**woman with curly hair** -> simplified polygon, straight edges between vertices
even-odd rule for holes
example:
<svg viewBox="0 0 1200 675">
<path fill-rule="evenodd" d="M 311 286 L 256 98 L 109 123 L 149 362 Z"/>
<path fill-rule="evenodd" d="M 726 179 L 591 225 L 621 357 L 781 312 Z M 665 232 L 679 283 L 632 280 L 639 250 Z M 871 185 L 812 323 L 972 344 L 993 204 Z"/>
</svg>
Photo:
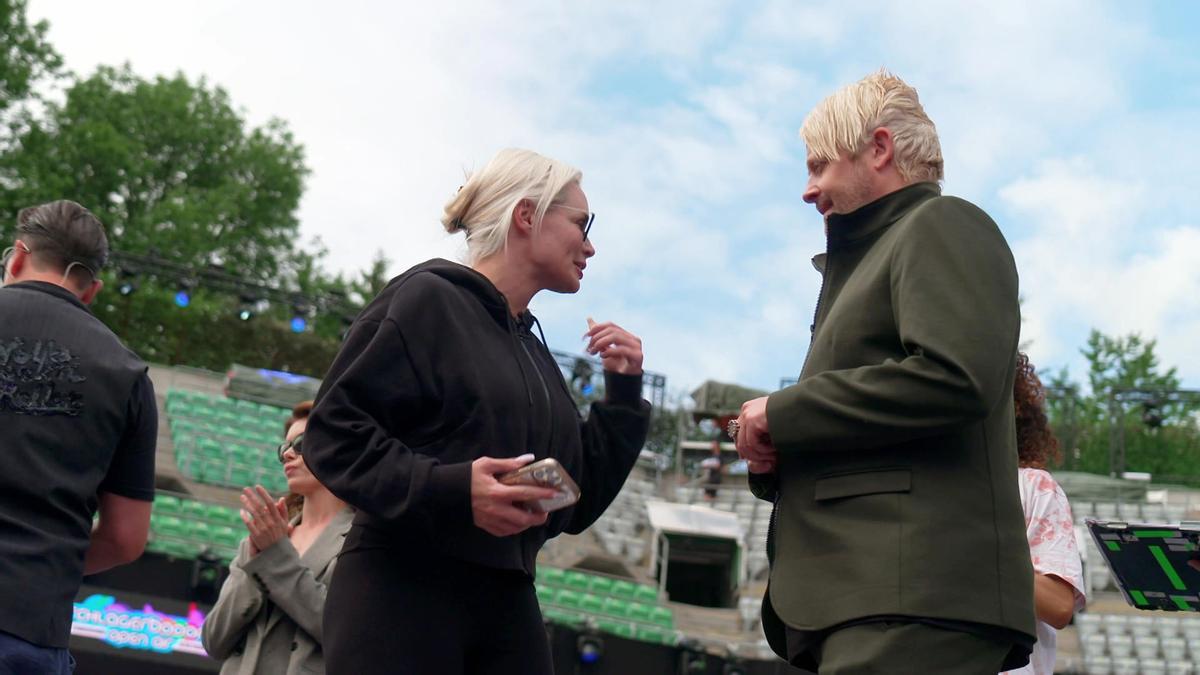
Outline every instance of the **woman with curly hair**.
<svg viewBox="0 0 1200 675">
<path fill-rule="evenodd" d="M 1054 672 L 1056 630 L 1066 627 L 1075 611 L 1083 608 L 1085 601 L 1081 563 L 1074 532 L 1074 522 L 1065 494 L 1045 467 L 1059 458 L 1058 442 L 1050 428 L 1045 410 L 1045 390 L 1026 354 L 1018 353 L 1014 393 L 1018 454 L 1020 493 L 1027 526 L 1027 534 L 1035 575 L 1035 609 L 1038 621 L 1037 641 L 1027 666 L 1007 673 L 1026 675 L 1049 675 Z"/>
</svg>

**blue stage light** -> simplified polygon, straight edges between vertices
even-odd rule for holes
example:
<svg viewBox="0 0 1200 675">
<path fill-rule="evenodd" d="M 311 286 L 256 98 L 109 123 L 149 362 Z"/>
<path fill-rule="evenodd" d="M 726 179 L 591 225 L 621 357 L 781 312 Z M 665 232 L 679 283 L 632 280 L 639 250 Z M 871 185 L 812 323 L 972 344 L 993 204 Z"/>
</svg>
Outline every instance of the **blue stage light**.
<svg viewBox="0 0 1200 675">
<path fill-rule="evenodd" d="M 604 644 L 602 639 L 598 635 L 590 634 L 586 634 L 577 637 L 577 654 L 581 664 L 588 665 L 594 664 L 600 661 L 604 652 Z"/>
</svg>

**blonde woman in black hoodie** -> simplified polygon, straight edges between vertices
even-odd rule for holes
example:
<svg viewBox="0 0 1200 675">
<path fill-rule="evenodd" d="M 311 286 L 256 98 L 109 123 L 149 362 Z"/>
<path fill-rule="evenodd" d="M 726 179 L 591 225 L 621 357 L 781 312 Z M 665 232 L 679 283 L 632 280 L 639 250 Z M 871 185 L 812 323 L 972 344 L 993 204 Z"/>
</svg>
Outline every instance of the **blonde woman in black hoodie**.
<svg viewBox="0 0 1200 675">
<path fill-rule="evenodd" d="M 324 381 L 306 436 L 306 461 L 319 480 L 358 511 L 328 592 L 324 626 L 324 650 L 329 674 L 400 673 L 551 675 L 553 665 L 533 585 L 536 553 L 550 536 L 583 531 L 606 509 L 629 474 L 647 434 L 651 406 L 641 398 L 642 352 L 640 339 L 614 323 L 588 323 L 588 351 L 603 358 L 607 395 L 582 418 L 548 349 L 531 331 L 537 324 L 527 305 L 539 290 L 576 293 L 595 249 L 587 237 L 593 218 L 576 169 L 526 150 L 503 150 L 471 177 L 447 205 L 443 223 L 449 232 L 466 232 L 470 266 L 439 260 L 424 262 L 392 280 L 358 317 Z M 535 459 L 555 458 L 578 484 L 582 497 L 573 506 L 547 514 L 525 508 L 527 502 L 555 496 L 551 489 L 502 485 L 496 477 Z"/>
</svg>

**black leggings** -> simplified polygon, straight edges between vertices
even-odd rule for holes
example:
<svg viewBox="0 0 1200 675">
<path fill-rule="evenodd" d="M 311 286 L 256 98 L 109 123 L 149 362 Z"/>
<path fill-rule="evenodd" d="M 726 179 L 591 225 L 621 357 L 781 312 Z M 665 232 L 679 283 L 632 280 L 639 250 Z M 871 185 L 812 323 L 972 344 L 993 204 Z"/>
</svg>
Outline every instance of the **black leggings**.
<svg viewBox="0 0 1200 675">
<path fill-rule="evenodd" d="M 331 581 L 324 612 L 323 651 L 328 675 L 357 675 L 375 673 L 411 675 L 553 675 L 549 644 L 532 582 L 523 573 L 497 570 L 454 560 L 424 558 L 417 562 L 411 556 L 387 549 L 357 549 L 341 554 Z"/>
</svg>

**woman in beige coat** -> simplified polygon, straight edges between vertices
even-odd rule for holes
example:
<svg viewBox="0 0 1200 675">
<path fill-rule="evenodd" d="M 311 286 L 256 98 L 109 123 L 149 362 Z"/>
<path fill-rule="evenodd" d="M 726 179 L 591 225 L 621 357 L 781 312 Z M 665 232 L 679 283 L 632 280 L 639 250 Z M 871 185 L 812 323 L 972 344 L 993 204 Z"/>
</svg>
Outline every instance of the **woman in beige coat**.
<svg viewBox="0 0 1200 675">
<path fill-rule="evenodd" d="M 313 478 L 302 457 L 302 440 L 312 402 L 298 404 L 286 424 L 286 441 L 278 450 L 292 495 L 274 502 L 262 486 L 243 490 L 241 515 L 250 534 L 240 545 L 218 599 L 202 627 L 203 645 L 211 657 L 224 660 L 221 675 L 250 675 L 256 673 L 307 675 L 325 673 L 322 645 L 322 617 L 328 581 L 352 518 L 352 511 Z"/>
</svg>

